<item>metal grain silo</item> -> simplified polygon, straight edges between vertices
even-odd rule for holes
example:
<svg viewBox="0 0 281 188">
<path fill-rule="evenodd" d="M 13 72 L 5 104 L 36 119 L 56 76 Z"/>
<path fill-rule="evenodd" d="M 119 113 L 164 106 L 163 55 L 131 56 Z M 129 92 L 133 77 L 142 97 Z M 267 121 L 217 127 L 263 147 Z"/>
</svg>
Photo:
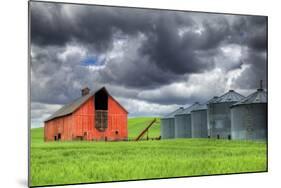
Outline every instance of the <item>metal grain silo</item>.
<svg viewBox="0 0 281 188">
<path fill-rule="evenodd" d="M 244 139 L 248 140 L 263 139 L 267 139 L 267 93 L 263 89 L 259 89 L 247 97 L 238 102 L 231 106 L 231 137 L 234 139 Z"/>
<path fill-rule="evenodd" d="M 207 138 L 208 136 L 207 118 L 207 105 L 205 104 L 201 104 L 203 105 L 198 105 L 196 108 L 191 111 L 191 126 L 192 138 Z"/>
<path fill-rule="evenodd" d="M 210 133 L 211 127 L 210 122 L 212 122 L 211 118 L 214 116 L 211 116 L 210 112 L 212 111 L 208 110 L 208 104 L 214 103 L 219 97 L 217 96 L 215 96 L 207 102 L 207 121 L 208 133 L 208 137 L 210 137 Z"/>
<path fill-rule="evenodd" d="M 238 93 L 233 90 L 228 90 L 230 91 L 221 96 L 213 100 L 209 101 L 207 107 L 209 132 L 209 136 L 212 138 L 226 138 L 230 139 L 231 137 L 231 123 L 230 106 L 244 98 L 245 97 Z"/>
<path fill-rule="evenodd" d="M 179 113 L 181 111 L 185 109 L 182 107 L 180 107 L 180 108 L 173 112 L 165 116 L 160 119 L 161 125 L 161 138 L 163 139 L 167 139 L 174 138 L 175 134 L 175 114 Z"/>
<path fill-rule="evenodd" d="M 197 102 L 187 108 L 175 114 L 175 138 L 190 138 L 192 137 L 191 126 L 191 111 L 196 108 L 200 104 Z"/>
</svg>

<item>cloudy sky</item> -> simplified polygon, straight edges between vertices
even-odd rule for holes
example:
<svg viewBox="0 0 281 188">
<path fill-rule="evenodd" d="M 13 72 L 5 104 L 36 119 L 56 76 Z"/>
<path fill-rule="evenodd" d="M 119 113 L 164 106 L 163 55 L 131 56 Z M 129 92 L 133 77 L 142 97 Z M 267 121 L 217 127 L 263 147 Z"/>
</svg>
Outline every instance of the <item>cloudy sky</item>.
<svg viewBox="0 0 281 188">
<path fill-rule="evenodd" d="M 144 9 L 134 9 L 110 7 L 31 2 L 31 18 L 30 22 L 31 46 L 31 114 L 32 127 L 42 126 L 44 120 L 63 105 L 72 101 L 81 95 L 80 89 L 87 86 L 94 90 L 105 85 L 109 91 L 129 112 L 131 117 L 138 116 L 159 116 L 174 110 L 180 106 L 187 106 L 196 101 L 205 102 L 215 95 L 219 96 L 230 89 L 234 89 L 244 95 L 248 95 L 259 86 L 259 79 L 266 83 L 267 53 L 267 19 L 262 17 L 171 11 L 164 11 Z"/>
</svg>

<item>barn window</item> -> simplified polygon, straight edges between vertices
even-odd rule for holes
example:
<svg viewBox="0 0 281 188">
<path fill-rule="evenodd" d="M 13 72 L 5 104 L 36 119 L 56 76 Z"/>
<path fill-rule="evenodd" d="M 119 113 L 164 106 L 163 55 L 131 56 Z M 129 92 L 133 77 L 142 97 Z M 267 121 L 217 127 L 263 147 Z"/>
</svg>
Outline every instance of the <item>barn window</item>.
<svg viewBox="0 0 281 188">
<path fill-rule="evenodd" d="M 103 89 L 99 91 L 95 94 L 95 127 L 100 131 L 104 131 L 108 126 L 108 94 L 106 90 L 104 89 Z"/>
<path fill-rule="evenodd" d="M 118 131 L 115 131 L 115 134 L 118 135 Z"/>
<path fill-rule="evenodd" d="M 56 141 L 57 140 L 57 136 L 54 136 L 54 140 Z"/>
<path fill-rule="evenodd" d="M 59 132 L 57 139 L 60 140 L 61 140 L 61 134 Z"/>
</svg>

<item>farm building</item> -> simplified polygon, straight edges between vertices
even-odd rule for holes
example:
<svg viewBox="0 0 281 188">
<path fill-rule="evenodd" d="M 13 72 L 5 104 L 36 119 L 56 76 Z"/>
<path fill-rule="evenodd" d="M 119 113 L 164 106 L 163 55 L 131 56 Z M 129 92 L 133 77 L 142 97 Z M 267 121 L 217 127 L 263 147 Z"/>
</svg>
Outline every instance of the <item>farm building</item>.
<svg viewBox="0 0 281 188">
<path fill-rule="evenodd" d="M 267 93 L 263 89 L 259 89 L 247 97 L 236 103 L 231 106 L 231 137 L 234 139 L 245 139 L 249 140 L 258 139 L 267 139 Z"/>
<path fill-rule="evenodd" d="M 208 120 L 209 132 L 209 136 L 212 138 L 226 138 L 231 139 L 231 123 L 230 106 L 244 98 L 245 97 L 238 93 L 233 90 L 228 90 L 230 91 L 217 98 L 213 98 L 213 100 L 210 100 L 207 105 L 208 109 L 207 110 Z"/>
<path fill-rule="evenodd" d="M 91 93 L 89 88 L 82 89 L 82 96 L 77 99 L 71 103 L 64 106 L 57 111 L 47 119 L 45 120 L 44 131 L 44 137 L 45 141 L 66 140 L 126 140 L 128 136 L 127 125 L 127 119 L 128 113 L 125 108 L 120 105 L 108 92 L 105 87 Z"/>
<path fill-rule="evenodd" d="M 190 138 L 192 137 L 191 122 L 191 111 L 201 105 L 197 102 L 194 103 L 194 104 L 175 114 L 175 138 Z"/>
<path fill-rule="evenodd" d="M 161 118 L 161 138 L 163 139 L 167 139 L 174 138 L 175 134 L 175 114 L 179 113 L 180 112 L 185 109 L 182 107 L 179 108 L 173 112 L 172 112 L 165 116 Z"/>
<path fill-rule="evenodd" d="M 211 128 L 209 127 L 211 127 L 210 125 L 210 121 L 209 118 L 210 120 L 210 115 L 208 111 L 208 104 L 211 103 L 212 103 L 220 97 L 217 96 L 215 96 L 207 102 L 207 121 L 208 133 L 208 137 L 210 137 L 210 132 Z"/>
<path fill-rule="evenodd" d="M 192 138 L 207 138 L 208 136 L 207 118 L 207 106 L 206 104 L 202 104 L 195 107 L 191 112 L 191 126 Z"/>
</svg>

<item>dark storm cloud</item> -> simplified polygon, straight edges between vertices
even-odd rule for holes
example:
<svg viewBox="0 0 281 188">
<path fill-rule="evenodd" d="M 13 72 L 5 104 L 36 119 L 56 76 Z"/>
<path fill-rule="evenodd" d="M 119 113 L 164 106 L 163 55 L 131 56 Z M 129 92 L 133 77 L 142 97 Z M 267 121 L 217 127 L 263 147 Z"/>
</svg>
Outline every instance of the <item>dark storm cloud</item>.
<svg viewBox="0 0 281 188">
<path fill-rule="evenodd" d="M 42 104 L 42 109 L 34 111 L 34 117 L 40 120 L 40 114 L 50 113 L 56 108 L 51 105 L 54 104 L 65 104 L 80 96 L 80 89 L 85 86 L 89 86 L 93 90 L 106 85 L 112 95 L 120 98 L 133 114 L 149 114 L 149 106 L 155 107 L 151 110 L 156 114 L 160 107 L 188 104 L 198 101 L 203 102 L 215 95 L 220 95 L 228 87 L 235 89 L 255 89 L 260 79 L 266 80 L 267 21 L 266 17 L 241 16 L 171 11 L 163 11 L 96 6 L 92 6 L 31 2 L 31 46 L 32 50 L 31 69 L 31 101 Z M 104 68 L 95 66 L 87 67 L 81 63 L 91 56 L 97 59 L 103 59 Z M 234 71 L 238 71 L 237 75 L 232 78 L 232 83 L 226 87 L 229 81 L 228 76 Z M 229 49 L 227 53 L 222 49 Z M 180 83 L 179 87 L 174 83 Z M 47 107 L 43 104 L 51 104 Z"/>
<path fill-rule="evenodd" d="M 120 85 L 124 86 L 128 88 L 147 89 L 158 87 L 162 85 L 170 83 L 183 78 L 177 75 L 167 72 L 163 71 L 145 59 L 140 60 L 136 60 L 130 61 L 130 63 L 125 66 L 122 62 L 122 64 L 112 63 L 108 66 L 110 69 L 115 71 L 113 73 L 107 70 L 103 71 L 100 71 L 100 75 L 102 78 L 103 83 L 110 83 L 116 85 Z"/>
<path fill-rule="evenodd" d="M 38 6 L 36 3 L 32 6 L 31 21 L 32 24 L 31 29 L 32 43 L 39 46 L 54 45 L 62 46 L 70 42 L 75 42 L 87 45 L 100 52 L 104 52 L 110 48 L 116 34 L 134 37 L 140 33 L 144 33 L 148 39 L 140 51 L 140 57 L 145 54 L 150 58 L 151 62 L 155 64 L 161 69 L 170 71 L 176 74 L 196 72 L 200 71 L 211 66 L 210 62 L 201 62 L 195 55 L 191 47 L 195 42 L 197 44 L 196 40 L 192 40 L 195 36 L 191 33 L 190 35 L 186 34 L 183 40 L 178 34 L 179 27 L 191 27 L 195 24 L 193 20 L 182 13 L 144 10 L 138 10 L 119 8 L 76 6 L 68 5 L 63 6 L 47 4 L 46 6 L 48 11 L 41 11 L 46 4 Z M 203 44 L 199 44 L 201 48 L 209 48 L 216 45 L 218 42 L 217 36 L 221 33 L 213 32 L 218 35 L 210 37 L 204 35 L 204 40 L 208 39 L 211 41 L 204 41 Z M 67 11 L 73 11 L 74 16 L 72 17 L 67 14 Z M 206 35 L 210 35 L 207 30 Z M 140 84 L 136 84 L 138 87 Z"/>
<path fill-rule="evenodd" d="M 250 89 L 254 90 L 260 87 L 260 80 L 263 80 L 263 87 L 267 89 L 267 73 L 266 54 L 265 52 L 261 53 L 256 51 L 252 49 L 249 49 L 247 53 L 248 54 L 244 61 L 245 63 L 243 64 L 248 65 L 248 68 L 235 80 L 234 87 L 238 87 L 242 89 Z"/>
<path fill-rule="evenodd" d="M 266 83 L 267 81 L 267 47 L 268 49 L 267 42 L 267 18 L 260 16 L 247 16 L 236 19 L 233 24 L 232 31 L 231 30 L 232 38 L 227 42 L 239 44 L 243 47 L 243 46 L 247 48 L 242 51 L 243 58 L 241 59 L 242 63 L 249 67 L 235 80 L 234 86 L 243 89 L 256 89 L 259 85 L 259 81 L 262 80 Z M 265 88 L 268 85 L 264 84 Z"/>
<path fill-rule="evenodd" d="M 168 14 L 164 12 L 160 15 L 154 12 L 146 10 L 121 8 L 115 8 L 98 6 L 68 5 L 44 3 L 39 3 L 33 2 L 31 8 L 31 29 L 32 43 L 39 45 L 57 45 L 61 46 L 71 41 L 76 41 L 80 43 L 93 45 L 97 50 L 105 50 L 111 46 L 114 34 L 118 33 L 126 35 L 134 35 L 140 32 L 145 32 L 152 30 L 157 21 L 158 17 L 162 16 L 167 17 L 172 16 L 178 24 L 184 24 L 190 22 L 190 19 L 182 20 L 177 15 L 172 13 Z"/>
<path fill-rule="evenodd" d="M 194 32 L 188 32 L 184 33 L 182 37 L 178 34 L 178 27 L 174 21 L 170 20 L 162 20 L 162 19 L 158 21 L 162 24 L 157 25 L 155 32 L 148 35 L 149 39 L 144 44 L 141 49 L 142 53 L 149 56 L 151 61 L 155 62 L 158 66 L 166 71 L 172 71 L 176 74 L 195 73 L 207 70 L 213 67 L 214 63 L 210 54 L 208 50 L 212 49 L 213 50 L 217 48 L 224 39 L 229 30 L 228 24 L 225 19 L 219 19 L 216 25 L 212 26 L 214 25 L 205 20 L 202 26 L 204 29 L 201 34 Z M 201 52 L 200 57 L 196 54 Z M 203 58 L 207 56 L 209 58 Z M 188 27 L 192 27 L 192 25 Z"/>
<path fill-rule="evenodd" d="M 248 21 L 250 22 L 248 28 L 249 26 L 249 32 L 248 30 L 249 35 L 248 44 L 251 49 L 258 51 L 266 51 L 267 49 L 267 36 L 266 38 L 267 32 L 267 18 L 265 17 L 250 17 L 252 18 Z"/>
<path fill-rule="evenodd" d="M 64 58 L 60 56 L 65 50 L 60 47 L 45 47 L 44 49 L 35 47 L 32 50 L 34 54 L 31 59 L 31 86 L 32 84 L 31 91 L 32 101 L 37 102 L 41 102 L 49 104 L 64 104 L 69 102 L 78 96 L 80 89 L 82 86 L 78 84 L 79 90 L 75 87 L 75 83 L 81 78 L 83 78 L 82 75 L 87 75 L 87 70 L 83 67 L 79 66 L 79 62 L 81 61 L 81 55 L 78 53 L 74 53 L 69 55 Z"/>
<path fill-rule="evenodd" d="M 241 18 L 235 20 L 231 28 L 231 30 L 228 43 L 235 43 L 239 44 L 244 45 L 254 50 L 259 51 L 265 51 L 267 48 L 267 19 L 266 17 L 258 16 L 241 16 Z"/>
<path fill-rule="evenodd" d="M 76 6 L 71 5 L 67 5 L 63 6 L 62 4 L 39 3 L 33 2 L 31 8 L 31 43 L 41 46 L 54 45 L 59 46 L 63 46 L 72 41 L 74 41 L 88 45 L 92 43 L 96 50 L 105 50 L 111 45 L 113 32 L 114 32 L 115 17 L 112 13 L 108 8 L 96 8 L 94 12 L 90 7 L 76 5 Z M 71 14 L 78 15 L 71 18 Z M 70 15 L 67 11 L 71 12 Z"/>
<path fill-rule="evenodd" d="M 181 106 L 193 104 L 194 102 L 198 102 L 202 103 L 206 102 L 206 98 L 205 96 L 197 95 L 199 94 L 194 94 L 194 95 L 186 97 L 187 96 L 180 96 L 162 95 L 155 97 L 140 97 L 140 99 L 153 103 L 168 105 L 175 104 Z M 212 95 L 211 95 L 207 97 L 211 99 Z M 172 102 L 171 104 L 171 100 L 172 98 Z"/>
</svg>

